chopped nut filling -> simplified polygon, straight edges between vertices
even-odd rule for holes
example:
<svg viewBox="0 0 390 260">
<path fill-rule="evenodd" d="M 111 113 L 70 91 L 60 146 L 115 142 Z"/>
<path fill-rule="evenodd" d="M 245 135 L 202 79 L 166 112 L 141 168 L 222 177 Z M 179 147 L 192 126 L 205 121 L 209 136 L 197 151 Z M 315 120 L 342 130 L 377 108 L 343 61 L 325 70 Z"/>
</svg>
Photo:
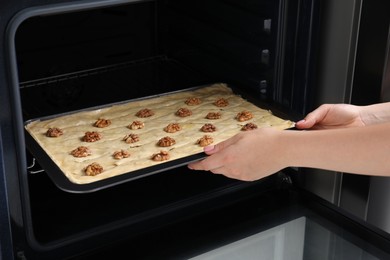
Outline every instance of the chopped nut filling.
<svg viewBox="0 0 390 260">
<path fill-rule="evenodd" d="M 202 126 L 201 131 L 206 132 L 213 132 L 217 130 L 217 128 L 212 124 L 206 124 Z"/>
<path fill-rule="evenodd" d="M 166 151 L 160 151 L 159 153 L 155 154 L 152 155 L 151 159 L 154 161 L 162 161 L 169 160 L 170 157 L 168 152 Z"/>
<path fill-rule="evenodd" d="M 212 137 L 208 135 L 205 135 L 197 141 L 197 145 L 198 144 L 203 147 L 204 147 L 211 144 L 212 142 L 213 144 L 213 139 Z"/>
<path fill-rule="evenodd" d="M 100 133 L 96 132 L 88 132 L 90 131 L 86 132 L 83 138 L 82 139 L 83 141 L 88 142 L 95 142 L 101 139 L 102 137 L 102 135 Z"/>
<path fill-rule="evenodd" d="M 137 117 L 144 118 L 149 117 L 154 115 L 154 112 L 150 109 L 144 108 L 146 109 L 143 109 L 137 112 L 136 115 Z"/>
<path fill-rule="evenodd" d="M 179 108 L 181 109 L 177 110 L 176 115 L 181 117 L 185 117 L 190 116 L 192 115 L 192 111 L 186 108 Z"/>
<path fill-rule="evenodd" d="M 229 104 L 228 100 L 224 99 L 225 98 L 221 98 L 217 100 L 214 102 L 214 104 L 215 106 L 220 107 L 225 107 L 229 105 Z"/>
<path fill-rule="evenodd" d="M 220 119 L 222 115 L 221 114 L 220 112 L 209 112 L 206 116 L 207 119 Z"/>
<path fill-rule="evenodd" d="M 242 126 L 241 130 L 243 131 L 247 131 L 257 129 L 258 127 L 256 124 L 252 123 L 248 123 L 246 124 L 243 126 Z"/>
<path fill-rule="evenodd" d="M 59 128 L 55 127 L 53 128 L 49 128 L 46 133 L 46 136 L 49 137 L 59 137 L 59 136 L 63 135 L 63 130 Z"/>
<path fill-rule="evenodd" d="M 114 158 L 119 160 L 120 159 L 126 158 L 130 157 L 130 153 L 128 151 L 124 150 L 119 150 L 121 151 L 115 151 L 113 155 Z"/>
<path fill-rule="evenodd" d="M 111 120 L 107 119 L 105 119 L 101 118 L 97 120 L 94 125 L 95 126 L 99 128 L 103 128 L 109 126 L 111 124 Z"/>
<path fill-rule="evenodd" d="M 123 138 L 123 142 L 124 141 L 127 143 L 134 143 L 139 141 L 139 136 L 136 134 L 128 134 Z"/>
<path fill-rule="evenodd" d="M 170 133 L 174 133 L 181 130 L 182 129 L 180 125 L 177 123 L 171 123 L 167 125 L 164 129 L 164 131 Z"/>
<path fill-rule="evenodd" d="M 87 147 L 83 146 L 79 146 L 78 148 L 74 149 L 71 153 L 74 157 L 78 157 L 78 158 L 82 157 L 86 157 L 92 154 L 91 150 Z"/>
<path fill-rule="evenodd" d="M 158 141 L 157 145 L 163 147 L 168 147 L 173 145 L 177 142 L 172 138 L 167 136 L 162 138 Z"/>
<path fill-rule="evenodd" d="M 141 129 L 144 128 L 145 124 L 143 122 L 139 121 L 134 121 L 127 127 L 133 130 Z"/>
<path fill-rule="evenodd" d="M 249 111 L 243 111 L 239 113 L 238 113 L 236 117 L 237 120 L 241 122 L 249 120 L 253 118 L 252 112 L 251 114 Z"/>
<path fill-rule="evenodd" d="M 88 176 L 94 176 L 99 174 L 103 172 L 103 167 L 99 164 L 95 162 L 87 166 L 84 170 L 85 174 Z"/>
<path fill-rule="evenodd" d="M 189 98 L 185 101 L 185 105 L 186 104 L 190 106 L 199 105 L 201 102 L 202 101 L 198 98 L 194 97 L 193 98 Z"/>
</svg>

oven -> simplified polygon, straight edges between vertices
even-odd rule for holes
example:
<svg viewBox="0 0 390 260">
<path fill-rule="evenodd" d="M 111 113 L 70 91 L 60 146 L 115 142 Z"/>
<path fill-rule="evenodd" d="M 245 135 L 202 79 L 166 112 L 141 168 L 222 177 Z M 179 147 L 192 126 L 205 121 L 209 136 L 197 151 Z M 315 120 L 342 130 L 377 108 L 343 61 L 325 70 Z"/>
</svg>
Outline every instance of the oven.
<svg viewBox="0 0 390 260">
<path fill-rule="evenodd" d="M 174 93 L 220 82 L 226 83 L 238 94 L 250 100 L 258 106 L 270 110 L 279 117 L 295 121 L 313 108 L 315 101 L 321 2 L 317 0 L 186 1 L 170 0 L 47 1 L 43 0 L 25 1 L 4 1 L 0 4 L 1 32 L 0 110 L 1 114 L 0 165 L 1 253 L 4 259 L 69 259 L 74 258 L 126 256 L 132 259 L 180 259 L 194 257 L 214 257 L 222 254 L 211 249 L 248 236 L 256 241 L 271 241 L 271 247 L 277 247 L 270 254 L 284 260 L 280 246 L 284 243 L 292 244 L 291 248 L 283 250 L 284 254 L 295 254 L 297 258 L 310 255 L 301 242 L 317 232 L 326 232 L 318 225 L 329 220 L 316 214 L 335 214 L 332 207 L 323 201 L 317 202 L 327 210 L 310 201 L 318 199 L 299 190 L 296 184 L 302 182 L 298 169 L 288 169 L 256 182 L 243 182 L 205 172 L 195 172 L 187 169 L 188 158 L 160 165 L 152 171 L 133 179 L 130 173 L 91 185 L 74 185 L 54 176 L 50 160 L 34 147 L 34 143 L 24 129 L 26 122 L 123 102 Z M 386 250 L 368 245 L 360 236 L 369 236 L 385 248 L 387 242 L 364 227 L 360 235 L 336 240 L 347 245 L 344 239 L 364 245 L 370 256 L 387 255 Z M 353 230 L 357 224 L 341 216 L 338 223 Z M 254 243 L 244 241 L 243 247 L 232 244 L 236 251 Z M 310 214 L 302 205 L 313 208 Z M 291 229 L 296 229 L 298 233 L 291 233 Z"/>
</svg>

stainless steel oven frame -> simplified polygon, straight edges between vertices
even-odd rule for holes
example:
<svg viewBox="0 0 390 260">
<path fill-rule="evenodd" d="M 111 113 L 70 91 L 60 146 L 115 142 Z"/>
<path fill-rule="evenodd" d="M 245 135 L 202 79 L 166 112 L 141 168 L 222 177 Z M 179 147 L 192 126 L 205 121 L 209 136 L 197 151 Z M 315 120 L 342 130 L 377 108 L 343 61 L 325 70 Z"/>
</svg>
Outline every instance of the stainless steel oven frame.
<svg viewBox="0 0 390 260">
<path fill-rule="evenodd" d="M 26 148 L 23 130 L 24 119 L 23 112 L 24 100 L 21 91 L 54 78 L 50 76 L 45 78 L 21 80 L 27 70 L 22 70 L 23 63 L 18 63 L 16 38 L 26 21 L 44 19 L 49 16 L 63 15 L 112 8 L 118 13 L 118 7 L 133 5 L 150 5 L 151 9 L 160 3 L 176 5 L 178 9 L 186 7 L 178 1 L 151 1 L 134 0 L 82 1 L 10 0 L 0 2 L 0 29 L 2 37 L 0 43 L 0 169 L 0 209 L 6 214 L 0 214 L 0 252 L 4 259 L 33 257 L 47 258 L 60 255 L 68 256 L 80 254 L 105 244 L 103 237 L 114 241 L 130 233 L 141 234 L 176 221 L 194 216 L 209 210 L 252 198 L 266 191 L 290 185 L 290 175 L 280 173 L 258 183 L 244 183 L 213 177 L 205 179 L 217 183 L 212 192 L 204 190 L 181 201 L 167 205 L 157 204 L 155 208 L 132 216 L 130 211 L 120 216 L 120 210 L 116 209 L 117 218 L 106 225 L 98 224 L 89 228 L 78 227 L 77 232 L 51 240 L 45 240 L 44 235 L 37 231 L 44 225 L 36 218 L 46 210 L 45 206 L 37 203 L 52 193 L 54 198 L 63 198 L 62 202 L 75 201 L 73 195 L 64 195 L 48 182 L 44 174 L 32 176 L 27 169 L 32 163 L 25 152 Z M 244 91 L 248 90 L 256 99 L 269 101 L 292 117 L 302 115 L 314 106 L 313 96 L 316 90 L 316 70 L 318 46 L 318 28 L 320 21 L 320 0 L 291 1 L 287 0 L 274 1 L 268 0 L 247 2 L 251 5 L 277 6 L 273 11 L 279 15 L 276 20 L 263 19 L 255 20 L 260 23 L 252 28 L 241 27 L 250 31 L 242 30 L 234 23 L 230 24 L 235 33 L 245 33 L 250 40 L 256 42 L 259 32 L 267 34 L 271 23 L 277 34 L 272 34 L 275 46 L 271 44 L 268 48 L 273 48 L 271 52 L 266 48 L 260 48 L 258 53 L 247 53 L 245 48 L 231 54 L 241 66 L 242 61 L 239 54 L 243 52 L 250 58 L 252 54 L 255 58 L 244 64 L 255 71 L 269 61 L 270 57 L 275 62 L 269 72 L 259 76 L 255 72 L 247 73 L 245 69 L 228 70 L 228 72 L 218 71 L 211 79 L 225 79 L 245 86 Z M 239 1 L 223 0 L 208 4 L 221 4 L 231 12 L 244 10 L 252 14 L 252 10 Z M 199 59 L 189 56 L 192 49 L 179 46 L 181 51 L 176 53 L 173 48 L 169 50 L 183 59 L 187 58 L 195 66 L 199 66 Z M 199 41 L 200 45 L 209 51 L 218 51 L 218 47 Z M 169 18 L 163 18 L 181 30 L 183 25 Z M 115 194 L 119 195 L 123 190 L 119 184 L 115 191 L 106 191 L 110 195 Z M 39 185 L 43 185 L 44 195 L 30 193 L 37 190 Z M 155 177 L 156 182 L 169 182 L 165 177 Z M 111 70 L 111 66 L 101 66 L 102 71 Z M 149 181 L 143 180 L 138 183 L 147 187 Z M 88 204 L 88 194 L 80 199 Z M 210 68 L 200 66 L 200 71 L 204 72 Z M 40 230 L 53 236 L 54 231 Z M 196 39 L 193 35 L 187 35 L 189 41 Z M 92 74 L 99 71 L 95 66 Z M 179 171 L 187 173 L 182 166 Z M 42 222 L 49 218 L 42 217 Z M 209 1 L 198 1 L 205 4 Z M 194 6 L 203 10 L 202 6 Z M 186 192 L 178 188 L 178 192 Z M 198 32 L 203 28 L 197 27 Z M 86 72 L 82 69 L 77 72 Z M 95 198 L 92 194 L 89 199 Z M 187 24 L 193 24 L 192 20 Z"/>
</svg>

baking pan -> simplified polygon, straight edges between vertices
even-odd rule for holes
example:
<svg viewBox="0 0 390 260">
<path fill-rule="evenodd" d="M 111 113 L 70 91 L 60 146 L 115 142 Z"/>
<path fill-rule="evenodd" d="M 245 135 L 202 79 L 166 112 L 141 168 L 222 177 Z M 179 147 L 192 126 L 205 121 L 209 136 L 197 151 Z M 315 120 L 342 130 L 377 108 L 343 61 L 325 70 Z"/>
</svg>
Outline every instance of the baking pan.
<svg viewBox="0 0 390 260">
<path fill-rule="evenodd" d="M 96 191 L 130 181 L 136 180 L 140 178 L 145 177 L 164 171 L 170 170 L 187 164 L 205 158 L 206 154 L 202 152 L 191 154 L 182 158 L 174 159 L 125 173 L 100 180 L 96 180 L 90 183 L 85 183 L 81 184 L 70 181 L 60 168 L 45 151 L 38 142 L 25 128 L 26 143 L 27 148 L 36 159 L 52 180 L 59 188 L 65 191 L 75 193 L 84 193 Z M 156 95 L 115 103 L 107 104 L 103 106 L 89 108 L 83 110 L 73 111 L 66 113 L 39 118 L 26 121 L 25 125 L 35 121 L 44 121 L 74 114 L 81 112 L 85 112 L 103 109 L 118 105 L 130 103 L 178 93 L 183 92 L 192 92 L 207 87 L 212 86 L 210 85 L 184 89 L 183 90 Z M 279 117 L 279 111 L 273 110 L 272 114 Z M 234 90 L 232 94 L 238 95 Z M 239 95 L 244 98 L 241 92 Z M 233 90 L 231 86 L 228 87 Z"/>
<path fill-rule="evenodd" d="M 56 164 L 25 129 L 26 137 L 26 142 L 27 148 L 38 161 L 40 166 L 45 170 L 48 175 L 57 187 L 64 191 L 72 193 L 86 193 L 93 192 L 127 182 L 136 180 L 140 178 L 145 177 L 161 172 L 183 166 L 195 161 L 205 158 L 206 154 L 203 152 L 174 160 L 165 162 L 160 164 L 137 170 L 131 172 L 131 174 L 123 174 L 90 183 L 82 184 L 77 184 L 70 181 Z"/>
</svg>

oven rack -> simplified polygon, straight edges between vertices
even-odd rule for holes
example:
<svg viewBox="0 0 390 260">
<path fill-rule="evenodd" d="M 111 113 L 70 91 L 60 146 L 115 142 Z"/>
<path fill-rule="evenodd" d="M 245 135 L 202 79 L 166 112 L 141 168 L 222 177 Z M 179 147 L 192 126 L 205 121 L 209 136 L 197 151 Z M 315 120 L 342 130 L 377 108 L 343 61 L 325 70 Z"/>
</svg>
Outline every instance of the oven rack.
<svg viewBox="0 0 390 260">
<path fill-rule="evenodd" d="M 31 161 L 32 162 L 28 164 L 27 168 L 27 172 L 30 174 L 35 174 L 39 173 L 44 172 L 44 168 L 43 170 L 38 164 L 35 157 L 33 157 Z"/>
<path fill-rule="evenodd" d="M 128 61 L 109 65 L 105 66 L 101 66 L 94 68 L 77 71 L 68 73 L 36 79 L 25 81 L 19 83 L 19 88 L 21 89 L 51 84 L 55 84 L 60 82 L 82 78 L 91 76 L 120 70 L 128 68 L 134 66 L 150 63 L 155 63 L 173 61 L 165 55 L 156 56 L 142 59 Z"/>
</svg>

